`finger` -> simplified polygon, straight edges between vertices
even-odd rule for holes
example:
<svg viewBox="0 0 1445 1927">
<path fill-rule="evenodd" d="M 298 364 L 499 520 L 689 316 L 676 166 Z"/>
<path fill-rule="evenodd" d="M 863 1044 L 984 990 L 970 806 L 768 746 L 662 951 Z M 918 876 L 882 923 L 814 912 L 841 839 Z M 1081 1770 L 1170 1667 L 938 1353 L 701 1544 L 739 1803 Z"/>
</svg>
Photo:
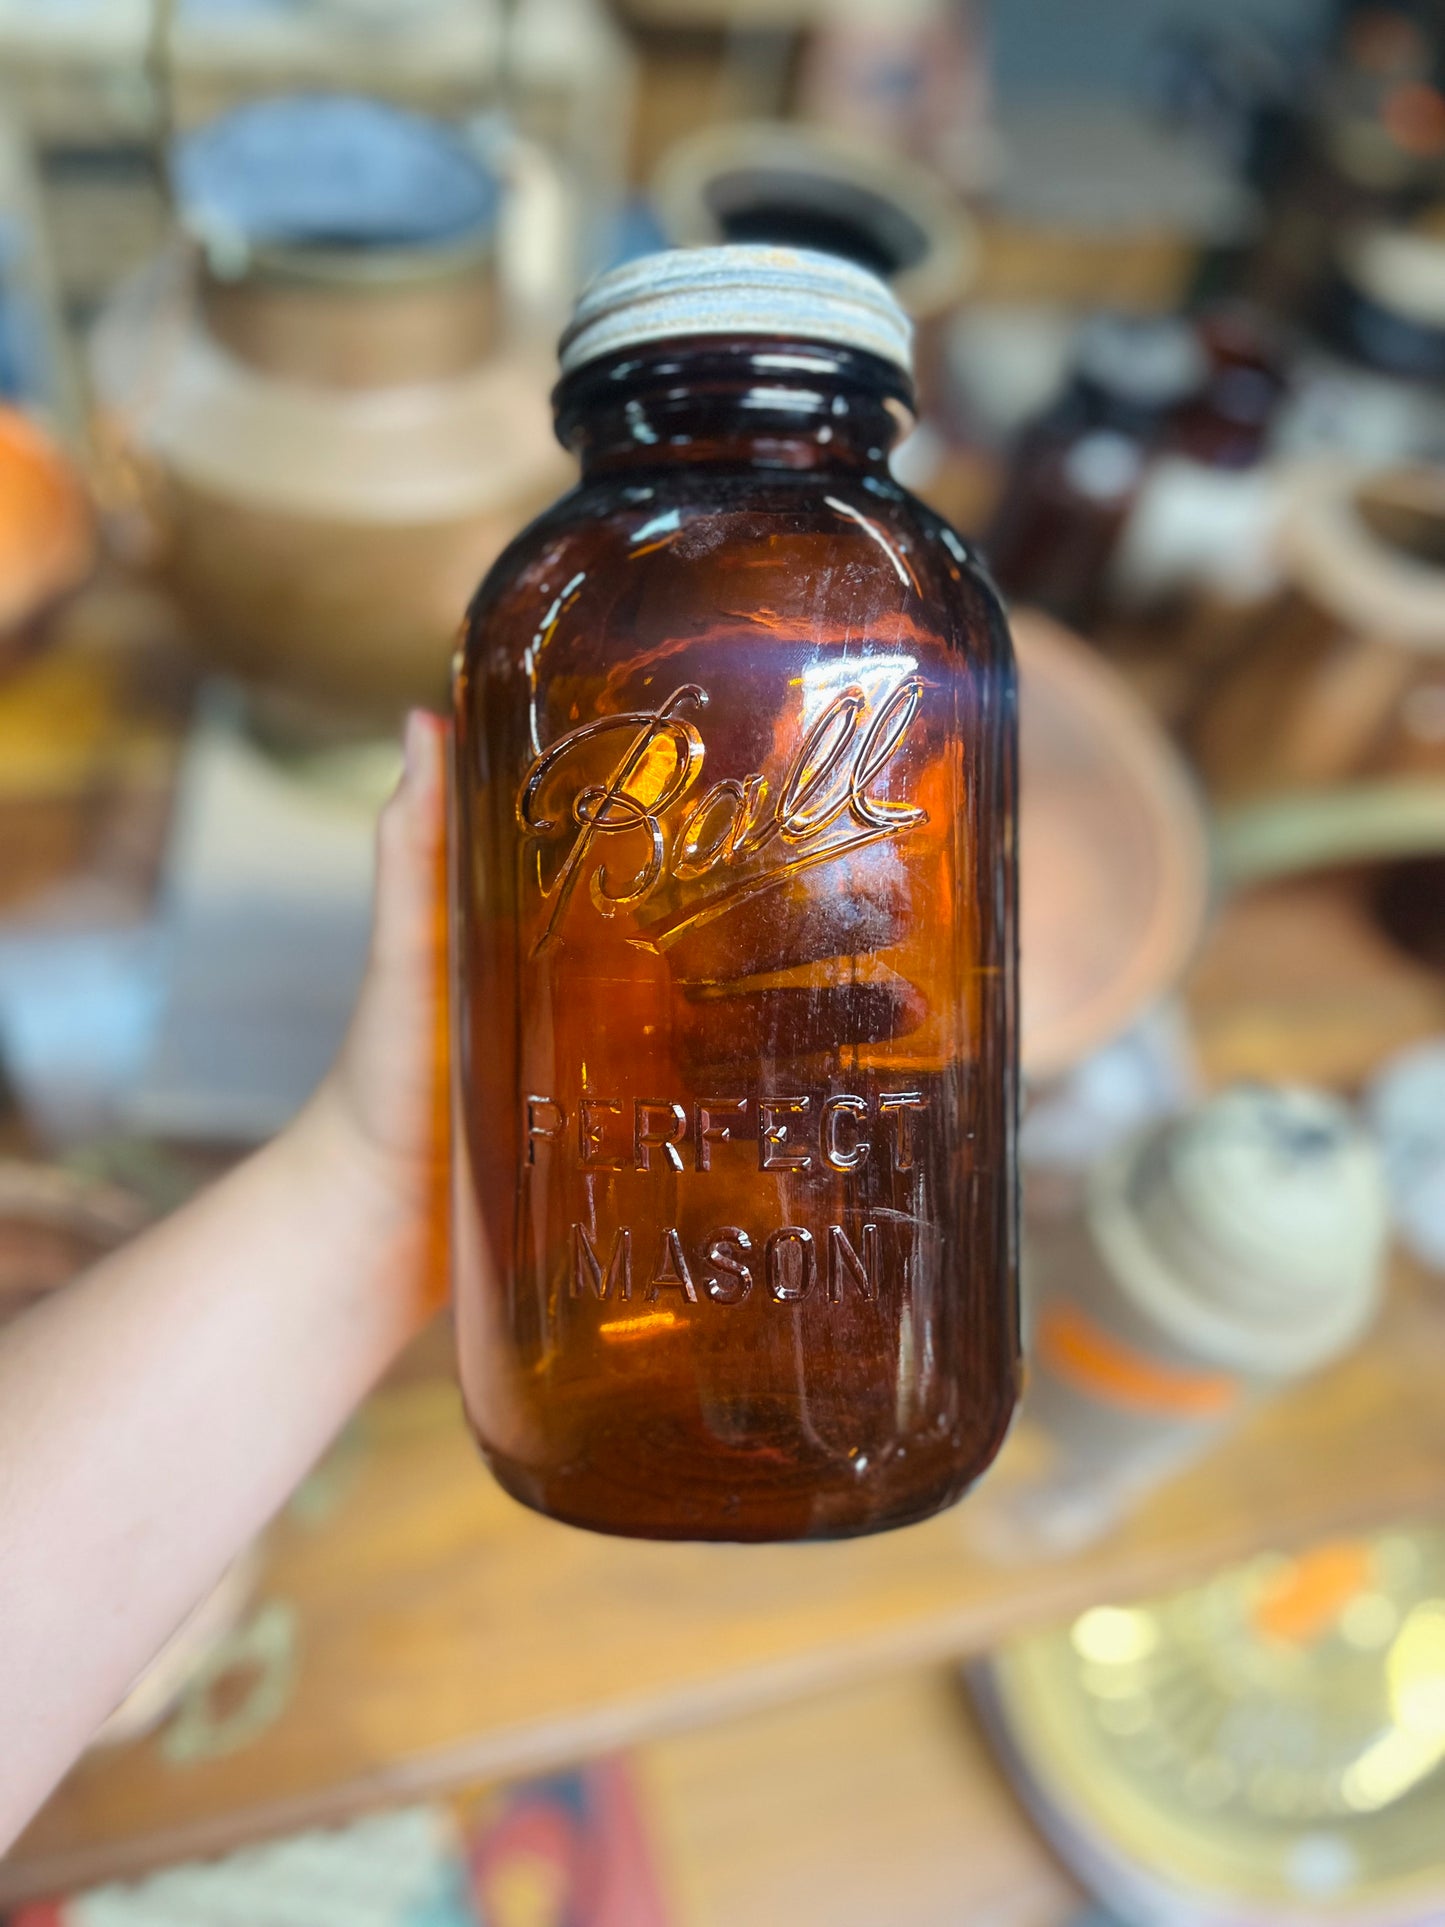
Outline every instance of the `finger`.
<svg viewBox="0 0 1445 1927">
<path fill-rule="evenodd" d="M 430 945 L 436 926 L 438 881 L 445 838 L 445 753 L 448 730 L 444 720 L 429 712 L 414 710 L 408 715 L 404 739 L 405 762 L 401 782 L 381 813 L 378 827 L 376 900 L 373 951 L 379 961 L 413 956 Z"/>
</svg>

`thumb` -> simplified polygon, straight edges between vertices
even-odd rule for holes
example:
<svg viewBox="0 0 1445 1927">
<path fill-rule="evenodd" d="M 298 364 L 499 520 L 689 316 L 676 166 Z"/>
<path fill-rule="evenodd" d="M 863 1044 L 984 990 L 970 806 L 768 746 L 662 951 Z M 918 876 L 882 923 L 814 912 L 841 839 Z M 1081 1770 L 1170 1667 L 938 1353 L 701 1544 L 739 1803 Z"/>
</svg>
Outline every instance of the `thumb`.
<svg viewBox="0 0 1445 1927">
<path fill-rule="evenodd" d="M 415 970 L 436 945 L 444 943 L 444 894 L 440 889 L 445 839 L 445 753 L 449 730 L 443 718 L 423 710 L 411 710 L 404 731 L 404 768 L 402 778 L 379 816 L 372 944 L 372 964 L 383 969 Z"/>
<path fill-rule="evenodd" d="M 373 923 L 368 966 L 345 1043 L 335 1069 L 339 1093 L 364 1138 L 392 1153 L 411 1169 L 428 1165 L 437 1154 L 447 1061 L 446 1023 L 445 754 L 448 730 L 440 717 L 414 710 L 405 727 L 405 774 L 379 817 Z"/>
</svg>

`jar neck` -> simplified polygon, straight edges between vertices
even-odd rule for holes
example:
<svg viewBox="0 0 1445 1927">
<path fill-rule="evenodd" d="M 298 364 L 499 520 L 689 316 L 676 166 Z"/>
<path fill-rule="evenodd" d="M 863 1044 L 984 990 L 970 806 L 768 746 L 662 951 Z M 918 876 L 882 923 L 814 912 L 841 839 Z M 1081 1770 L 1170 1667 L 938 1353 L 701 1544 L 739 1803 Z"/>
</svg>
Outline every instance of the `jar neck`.
<svg viewBox="0 0 1445 1927">
<path fill-rule="evenodd" d="M 902 370 L 872 355 L 830 345 L 787 340 L 698 337 L 634 347 L 576 370 L 563 378 L 553 395 L 558 437 L 580 459 L 584 475 L 682 465 L 886 472 L 889 450 L 912 422 L 913 386 Z"/>
</svg>

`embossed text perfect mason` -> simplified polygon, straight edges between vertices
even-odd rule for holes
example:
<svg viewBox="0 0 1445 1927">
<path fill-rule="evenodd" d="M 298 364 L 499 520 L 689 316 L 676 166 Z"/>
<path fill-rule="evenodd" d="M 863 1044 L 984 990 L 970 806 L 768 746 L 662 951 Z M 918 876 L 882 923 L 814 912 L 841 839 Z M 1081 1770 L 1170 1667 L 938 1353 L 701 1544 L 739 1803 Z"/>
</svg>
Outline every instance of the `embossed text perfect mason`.
<svg viewBox="0 0 1445 1927">
<path fill-rule="evenodd" d="M 452 838 L 456 1316 L 464 1400 L 482 1452 L 512 1495 L 565 1522 L 633 1535 L 757 1540 L 864 1533 L 922 1518 L 957 1499 L 997 1451 L 1015 1400 L 1015 694 L 1011 649 L 997 599 L 957 535 L 892 479 L 887 452 L 911 405 L 907 322 L 880 282 L 829 256 L 731 247 L 654 257 L 608 275 L 584 295 L 564 342 L 557 428 L 581 459 L 581 484 L 520 536 L 477 591 L 456 667 Z"/>
</svg>

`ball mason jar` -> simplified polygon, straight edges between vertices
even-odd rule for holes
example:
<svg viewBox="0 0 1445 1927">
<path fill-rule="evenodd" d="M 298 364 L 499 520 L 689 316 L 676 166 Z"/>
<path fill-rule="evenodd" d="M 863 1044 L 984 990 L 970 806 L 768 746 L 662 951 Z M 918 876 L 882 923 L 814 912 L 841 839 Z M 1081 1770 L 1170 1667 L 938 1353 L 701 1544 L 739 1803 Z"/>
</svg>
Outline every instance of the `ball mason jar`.
<svg viewBox="0 0 1445 1927">
<path fill-rule="evenodd" d="M 653 256 L 606 275 L 584 295 L 562 343 L 557 432 L 581 460 L 581 482 L 505 551 L 473 599 L 456 670 L 453 814 L 457 1323 L 466 1409 L 488 1462 L 509 1493 L 552 1517 L 599 1530 L 659 1538 L 767 1540 L 861 1534 L 918 1520 L 957 1500 L 999 1448 L 1015 1399 L 1015 678 L 1000 603 L 962 540 L 890 477 L 888 454 L 912 407 L 908 323 L 884 286 L 860 268 L 807 251 L 727 247 Z"/>
</svg>

